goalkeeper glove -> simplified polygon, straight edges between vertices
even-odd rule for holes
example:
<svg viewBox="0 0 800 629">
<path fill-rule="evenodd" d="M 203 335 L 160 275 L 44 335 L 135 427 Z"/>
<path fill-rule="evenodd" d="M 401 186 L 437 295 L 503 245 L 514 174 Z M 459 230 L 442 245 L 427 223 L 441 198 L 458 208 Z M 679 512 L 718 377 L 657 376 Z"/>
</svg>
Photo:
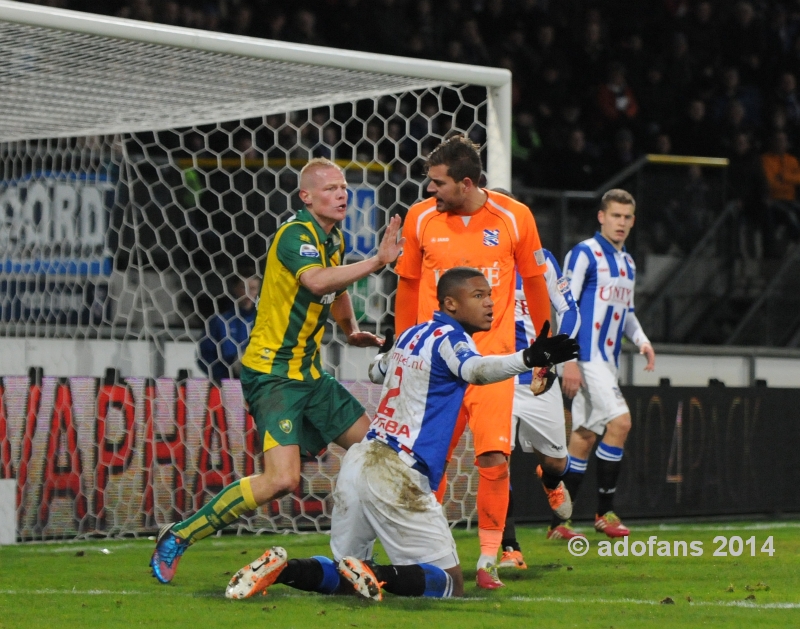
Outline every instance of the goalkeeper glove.
<svg viewBox="0 0 800 629">
<path fill-rule="evenodd" d="M 523 359 L 527 367 L 547 367 L 577 358 L 579 347 L 577 342 L 566 334 L 560 334 L 552 337 L 548 337 L 550 326 L 549 320 L 545 322 L 535 341 L 523 351 Z"/>
<path fill-rule="evenodd" d="M 378 354 L 382 354 L 386 353 L 393 347 L 394 343 L 394 331 L 390 328 L 388 332 L 385 333 L 385 338 L 383 344 L 379 347 Z"/>
</svg>

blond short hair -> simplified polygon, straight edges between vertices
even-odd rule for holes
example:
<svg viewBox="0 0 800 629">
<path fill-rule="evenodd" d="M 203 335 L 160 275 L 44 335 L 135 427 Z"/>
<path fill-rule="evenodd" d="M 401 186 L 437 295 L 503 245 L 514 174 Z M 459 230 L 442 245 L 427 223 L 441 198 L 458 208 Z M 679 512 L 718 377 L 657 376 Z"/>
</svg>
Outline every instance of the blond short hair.
<svg viewBox="0 0 800 629">
<path fill-rule="evenodd" d="M 343 172 L 342 168 L 328 158 L 320 157 L 310 159 L 300 171 L 300 189 L 305 189 L 307 185 L 303 182 L 307 182 L 309 176 L 322 169 L 331 168 L 337 169 L 338 171 Z"/>
<path fill-rule="evenodd" d="M 605 211 L 610 203 L 614 202 L 625 205 L 632 205 L 635 212 L 636 203 L 635 200 L 631 194 L 625 190 L 621 189 L 611 189 L 604 194 L 601 199 L 600 210 Z"/>
</svg>

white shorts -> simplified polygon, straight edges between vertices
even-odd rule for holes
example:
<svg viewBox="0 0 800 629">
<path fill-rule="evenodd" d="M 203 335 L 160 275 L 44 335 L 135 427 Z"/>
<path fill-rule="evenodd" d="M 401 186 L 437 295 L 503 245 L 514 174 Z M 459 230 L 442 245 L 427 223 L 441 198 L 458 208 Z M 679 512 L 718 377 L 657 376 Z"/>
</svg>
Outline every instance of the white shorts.
<svg viewBox="0 0 800 629">
<path fill-rule="evenodd" d="M 561 391 L 557 378 L 550 390 L 539 396 L 535 396 L 527 384 L 515 385 L 512 419 L 511 445 L 513 450 L 516 441 L 515 437 L 518 425 L 518 435 L 522 450 L 526 452 L 537 451 L 552 458 L 565 458 L 567 454 L 565 416 Z"/>
<path fill-rule="evenodd" d="M 629 409 L 619 386 L 616 369 L 613 364 L 604 361 L 584 362 L 579 361 L 578 363 L 584 383 L 573 400 L 572 409 L 572 429 L 583 428 L 602 436 L 608 423 L 614 418 L 629 413 Z"/>
<path fill-rule="evenodd" d="M 391 564 L 404 565 L 427 563 L 446 569 L 459 565 L 456 545 L 442 509 L 431 490 L 427 477 L 405 464 L 391 448 L 377 441 L 364 441 L 352 446 L 344 456 L 333 496 L 334 500 L 331 529 L 331 550 L 336 561 L 347 555 L 364 560 L 372 558 L 372 548 L 376 538 L 380 540 Z"/>
</svg>

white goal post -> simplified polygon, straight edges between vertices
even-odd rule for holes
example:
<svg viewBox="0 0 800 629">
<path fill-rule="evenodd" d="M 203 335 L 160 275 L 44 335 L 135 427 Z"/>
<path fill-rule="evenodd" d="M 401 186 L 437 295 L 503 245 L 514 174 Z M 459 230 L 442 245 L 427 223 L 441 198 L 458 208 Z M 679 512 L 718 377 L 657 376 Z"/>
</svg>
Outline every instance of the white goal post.
<svg viewBox="0 0 800 629">
<path fill-rule="evenodd" d="M 16 357 L 0 367 L 0 479 L 17 479 L 17 536 L 21 539 L 150 534 L 158 524 L 190 513 L 229 480 L 257 470 L 251 427 L 237 381 L 213 375 L 215 361 L 198 354 L 198 341 L 212 335 L 211 322 L 239 312 L 248 279 L 261 274 L 268 240 L 278 224 L 299 207 L 296 191 L 298 171 L 311 156 L 324 155 L 344 168 L 353 193 L 344 229 L 350 261 L 371 254 L 389 213 L 403 212 L 424 194 L 423 157 L 451 129 L 459 129 L 484 144 L 487 183 L 510 189 L 511 75 L 507 70 L 370 54 L 214 33 L 0 0 L 0 354 Z M 241 520 L 239 531 L 319 530 L 327 526 L 339 456 L 335 448 L 324 458 L 304 461 L 301 490 Z M 326 333 L 323 362 L 373 412 L 378 396 L 362 369 L 367 352 L 347 347 L 334 324 Z M 381 333 L 392 325 L 395 278 L 390 269 L 352 286 L 353 303 L 363 327 Z M 475 514 L 475 477 L 468 434 L 451 464 L 447 511 L 449 521 L 470 523 Z M 213 353 L 223 362 L 223 341 L 213 341 Z"/>
</svg>

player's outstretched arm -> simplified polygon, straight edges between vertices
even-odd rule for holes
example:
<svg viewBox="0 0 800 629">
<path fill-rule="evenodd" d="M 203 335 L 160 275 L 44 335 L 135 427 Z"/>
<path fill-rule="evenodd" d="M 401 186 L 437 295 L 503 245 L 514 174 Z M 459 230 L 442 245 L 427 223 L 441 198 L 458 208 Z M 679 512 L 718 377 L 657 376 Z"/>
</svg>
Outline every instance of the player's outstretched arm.
<svg viewBox="0 0 800 629">
<path fill-rule="evenodd" d="M 331 315 L 346 337 L 348 344 L 358 347 L 379 347 L 383 345 L 384 341 L 372 333 L 360 331 L 354 312 L 349 294 L 345 291 L 334 301 L 331 307 Z"/>
<path fill-rule="evenodd" d="M 319 296 L 338 291 L 346 288 L 353 283 L 379 270 L 384 266 L 395 261 L 399 255 L 405 242 L 403 238 L 398 239 L 401 223 L 399 215 L 395 215 L 391 218 L 375 256 L 356 263 L 327 268 L 319 266 L 313 267 L 302 273 L 299 278 L 300 283 L 314 294 Z"/>
<path fill-rule="evenodd" d="M 550 328 L 550 321 L 545 321 L 534 342 L 523 351 L 523 358 L 527 367 L 548 367 L 577 358 L 579 347 L 577 342 L 566 334 L 560 334 L 552 337 L 548 336 Z"/>
</svg>

